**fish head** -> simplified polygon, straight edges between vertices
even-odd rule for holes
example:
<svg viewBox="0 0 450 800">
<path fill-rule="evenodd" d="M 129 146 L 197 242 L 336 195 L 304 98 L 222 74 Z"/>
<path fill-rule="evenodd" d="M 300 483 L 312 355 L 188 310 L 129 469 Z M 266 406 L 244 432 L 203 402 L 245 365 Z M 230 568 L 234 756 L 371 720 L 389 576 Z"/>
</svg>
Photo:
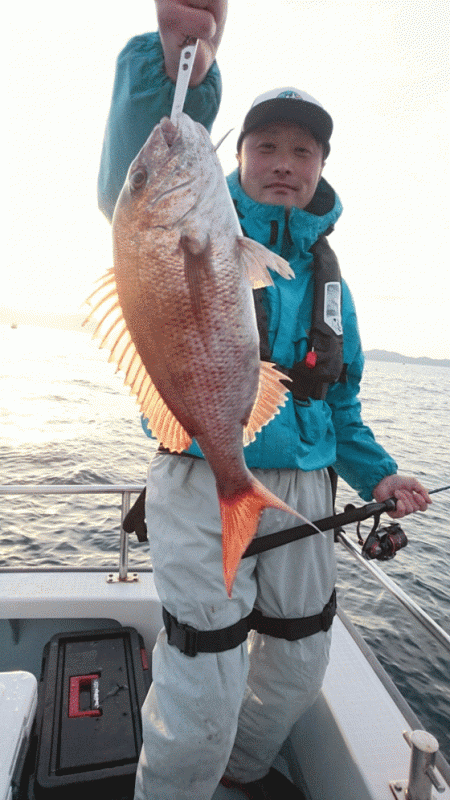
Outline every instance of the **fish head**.
<svg viewBox="0 0 450 800">
<path fill-rule="evenodd" d="M 221 168 L 209 135 L 204 127 L 182 113 L 176 126 L 166 117 L 155 127 L 144 145 L 130 166 L 115 209 L 113 224 L 116 228 L 125 217 L 128 226 L 132 218 L 139 219 L 140 227 L 152 228 L 161 224 L 167 228 L 176 227 L 178 221 L 194 210 L 213 194 L 218 172 L 222 175 Z"/>
</svg>

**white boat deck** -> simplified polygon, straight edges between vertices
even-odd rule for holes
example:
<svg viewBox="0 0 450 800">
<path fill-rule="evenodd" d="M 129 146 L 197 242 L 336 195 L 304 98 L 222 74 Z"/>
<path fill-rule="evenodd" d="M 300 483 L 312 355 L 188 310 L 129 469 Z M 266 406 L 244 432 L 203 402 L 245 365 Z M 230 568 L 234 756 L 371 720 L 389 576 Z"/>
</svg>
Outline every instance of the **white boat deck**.
<svg viewBox="0 0 450 800">
<path fill-rule="evenodd" d="M 333 639 L 330 663 L 319 699 L 295 726 L 278 765 L 282 771 L 289 770 L 293 779 L 300 782 L 303 774 L 312 800 L 392 800 L 389 782 L 398 779 L 407 780 L 411 750 L 401 734 L 410 726 L 360 648 L 341 620 L 336 618 L 333 625 Z M 89 628 L 89 620 L 108 620 L 138 628 L 150 653 L 162 623 L 160 606 L 151 572 L 139 572 L 139 581 L 126 583 L 108 582 L 106 572 L 57 571 L 0 572 L 0 618 L 14 620 L 18 632 L 22 624 L 22 639 L 26 626 L 37 629 L 32 620 L 80 620 Z M 0 669 L 28 669 L 27 665 L 19 663 L 21 649 L 19 640 L 17 647 L 10 648 L 16 652 L 17 662 L 4 667 L 0 662 Z M 213 799 L 239 798 L 240 793 L 219 787 Z M 14 628 L 9 623 L 2 628 L 2 634 L 14 640 Z M 447 783 L 445 792 L 438 796 L 443 800 L 450 800 L 450 788 Z M 43 624 L 42 636 L 49 638 Z"/>
</svg>

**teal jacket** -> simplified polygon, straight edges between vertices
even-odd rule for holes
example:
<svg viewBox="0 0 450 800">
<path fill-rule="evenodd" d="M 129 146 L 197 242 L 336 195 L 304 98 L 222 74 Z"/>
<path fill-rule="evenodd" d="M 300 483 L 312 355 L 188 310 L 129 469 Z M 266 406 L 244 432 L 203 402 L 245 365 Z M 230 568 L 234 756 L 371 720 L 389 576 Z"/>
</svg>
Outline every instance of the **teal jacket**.
<svg viewBox="0 0 450 800">
<path fill-rule="evenodd" d="M 341 477 L 367 501 L 372 500 L 372 490 L 382 478 L 397 471 L 397 464 L 376 441 L 370 429 L 363 423 L 358 395 L 364 362 L 353 301 L 347 285 L 343 280 L 342 305 L 342 320 L 344 336 L 344 362 L 347 366 L 347 381 L 329 386 L 325 400 L 296 401 L 289 392 L 287 404 L 245 450 L 246 463 L 251 468 L 283 468 L 309 471 L 333 466 Z M 237 170 L 228 177 L 228 184 L 244 233 L 288 260 L 297 277 L 289 282 L 273 273 L 274 286 L 265 290 L 265 304 L 268 321 L 269 342 L 274 362 L 288 368 L 306 355 L 313 300 L 312 254 L 308 251 L 319 237 L 334 226 L 342 211 L 341 203 L 331 186 L 322 178 L 308 210 L 293 209 L 287 214 L 283 206 L 256 203 L 242 190 Z M 119 55 L 111 107 L 103 148 L 98 187 L 100 209 L 111 219 L 115 204 L 130 163 L 162 116 L 170 114 L 175 84 L 165 75 L 162 49 L 158 34 L 151 33 L 133 38 Z M 221 91 L 219 70 L 214 63 L 202 84 L 188 91 L 185 111 L 210 130 L 219 106 Z M 195 441 L 189 452 L 202 455 Z M 143 419 L 144 430 L 151 435 Z"/>
</svg>

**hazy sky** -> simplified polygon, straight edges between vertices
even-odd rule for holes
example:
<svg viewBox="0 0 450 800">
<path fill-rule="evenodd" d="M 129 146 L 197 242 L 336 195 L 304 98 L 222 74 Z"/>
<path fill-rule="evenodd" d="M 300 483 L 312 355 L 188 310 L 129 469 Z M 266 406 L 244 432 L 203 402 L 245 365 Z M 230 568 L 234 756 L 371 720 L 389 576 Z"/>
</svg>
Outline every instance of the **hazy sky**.
<svg viewBox="0 0 450 800">
<path fill-rule="evenodd" d="M 365 350 L 377 347 L 414 355 L 450 358 L 449 197 L 449 121 L 448 117 L 449 37 L 447 0 L 366 0 L 278 0 L 273 4 L 259 0 L 230 0 L 227 26 L 218 57 L 224 85 L 222 105 L 212 133 L 215 141 L 231 127 L 236 128 L 219 150 L 225 172 L 235 168 L 235 144 L 242 120 L 256 94 L 277 86 L 294 85 L 314 95 L 332 115 L 335 126 L 331 152 L 324 174 L 340 196 L 345 210 L 330 240 L 354 295 Z M 110 227 L 96 207 L 96 180 L 104 127 L 109 107 L 116 57 L 131 36 L 157 27 L 153 1 L 81 0 L 74 5 L 46 0 L 39 2 L 8 4 L 9 69 L 8 144 L 4 150 L 8 179 L 4 199 L 9 213 L 6 231 L 7 246 L 2 269 L 0 305 L 36 310 L 77 311 L 93 284 L 111 265 Z"/>
</svg>

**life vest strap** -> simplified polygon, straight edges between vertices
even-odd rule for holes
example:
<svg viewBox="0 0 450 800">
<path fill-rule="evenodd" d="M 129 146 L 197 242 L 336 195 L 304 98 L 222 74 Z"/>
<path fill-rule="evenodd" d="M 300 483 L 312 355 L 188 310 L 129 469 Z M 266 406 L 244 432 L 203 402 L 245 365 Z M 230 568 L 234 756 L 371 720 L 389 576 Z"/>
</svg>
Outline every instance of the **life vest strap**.
<svg viewBox="0 0 450 800">
<path fill-rule="evenodd" d="M 306 357 L 289 368 L 276 363 L 276 368 L 288 376 L 286 385 L 296 400 L 309 403 L 311 399 L 324 400 L 329 386 L 338 381 L 346 383 L 346 366 L 343 361 L 342 302 L 341 274 L 337 258 L 327 241 L 326 235 L 322 235 L 310 249 L 313 256 L 312 270 L 314 277 L 314 296 L 311 323 L 309 332 Z M 265 301 L 266 289 L 256 289 L 253 294 L 260 342 L 260 359 L 266 361 L 274 361 L 269 344 L 268 323 Z"/>
</svg>

